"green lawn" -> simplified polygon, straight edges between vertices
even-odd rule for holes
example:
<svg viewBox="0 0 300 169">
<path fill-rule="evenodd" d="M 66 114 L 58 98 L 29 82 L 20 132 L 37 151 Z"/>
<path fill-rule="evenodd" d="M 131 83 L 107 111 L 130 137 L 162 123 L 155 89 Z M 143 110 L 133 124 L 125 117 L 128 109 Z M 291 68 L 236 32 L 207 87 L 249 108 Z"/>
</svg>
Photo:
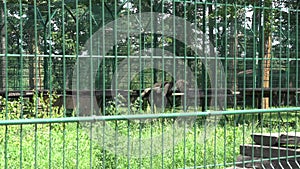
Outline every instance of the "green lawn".
<svg viewBox="0 0 300 169">
<path fill-rule="evenodd" d="M 0 163 L 0 167 L 19 168 L 20 164 L 24 168 L 33 168 L 35 164 L 39 168 L 47 168 L 50 166 L 54 168 L 61 168 L 64 166 L 67 168 L 90 168 L 125 168 L 129 166 L 133 168 L 161 168 L 162 164 L 166 168 L 178 168 L 198 166 L 202 166 L 205 164 L 221 164 L 233 162 L 233 161 L 239 153 L 239 145 L 245 143 L 252 143 L 250 135 L 253 131 L 258 132 L 262 131 L 260 127 L 254 128 L 250 125 L 238 125 L 240 126 L 225 125 L 212 128 L 205 141 L 201 140 L 205 134 L 203 126 L 198 125 L 194 127 L 190 126 L 183 130 L 178 131 L 170 130 L 173 124 L 169 122 L 153 122 L 152 124 L 140 125 L 137 123 L 128 124 L 127 121 L 105 123 L 107 132 L 103 138 L 103 126 L 97 127 L 94 123 L 92 131 L 99 130 L 93 133 L 93 138 L 90 137 L 89 127 L 83 124 L 74 123 L 45 125 L 1 126 L 0 129 L 0 153 L 3 159 Z M 161 135 L 164 130 L 164 136 Z M 128 146 L 131 150 L 128 152 Z M 130 137 L 127 137 L 128 132 Z"/>
</svg>

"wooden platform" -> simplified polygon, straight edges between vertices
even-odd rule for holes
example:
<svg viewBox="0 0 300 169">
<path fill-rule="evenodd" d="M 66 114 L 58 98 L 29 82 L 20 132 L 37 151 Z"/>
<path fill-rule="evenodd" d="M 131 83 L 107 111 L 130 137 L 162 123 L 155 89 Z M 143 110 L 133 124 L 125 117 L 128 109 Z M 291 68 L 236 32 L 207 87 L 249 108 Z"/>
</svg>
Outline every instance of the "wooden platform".
<svg viewBox="0 0 300 169">
<path fill-rule="evenodd" d="M 252 167 L 259 168 L 280 168 L 289 169 L 300 168 L 300 132 L 292 132 L 286 133 L 254 133 L 251 135 L 254 143 L 240 145 L 240 154 L 237 160 L 240 164 L 236 165 L 239 167 L 252 168 Z"/>
<path fill-rule="evenodd" d="M 300 132 L 290 132 L 288 133 L 285 132 L 281 133 L 263 133 L 265 134 L 257 133 L 253 133 L 252 136 L 254 142 L 259 145 L 271 146 L 280 144 L 283 145 L 289 144 L 290 145 L 295 145 L 296 143 L 297 147 L 300 143 Z"/>
</svg>

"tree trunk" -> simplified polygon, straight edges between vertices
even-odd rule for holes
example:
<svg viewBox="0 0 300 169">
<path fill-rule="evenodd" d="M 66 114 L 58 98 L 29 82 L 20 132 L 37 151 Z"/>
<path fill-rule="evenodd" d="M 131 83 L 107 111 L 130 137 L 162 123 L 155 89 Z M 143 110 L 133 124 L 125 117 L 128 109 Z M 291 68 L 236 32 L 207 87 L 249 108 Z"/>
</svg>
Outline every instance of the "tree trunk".
<svg viewBox="0 0 300 169">
<path fill-rule="evenodd" d="M 271 35 L 269 35 L 268 38 L 267 47 L 267 51 L 266 49 L 267 53 L 265 55 L 263 74 L 263 88 L 269 88 L 270 86 L 270 64 L 271 52 L 272 44 Z M 265 109 L 269 108 L 269 97 L 264 97 L 262 101 L 262 108 Z"/>
</svg>

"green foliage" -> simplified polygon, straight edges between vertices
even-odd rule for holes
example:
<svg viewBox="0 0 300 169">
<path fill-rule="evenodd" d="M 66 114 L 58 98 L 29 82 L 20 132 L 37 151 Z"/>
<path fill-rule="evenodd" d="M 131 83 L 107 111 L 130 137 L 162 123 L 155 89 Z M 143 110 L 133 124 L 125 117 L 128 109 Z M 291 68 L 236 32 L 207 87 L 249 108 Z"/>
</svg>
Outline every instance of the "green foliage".
<svg viewBox="0 0 300 169">
<path fill-rule="evenodd" d="M 63 117 L 63 108 L 57 107 L 59 106 L 54 106 L 54 102 L 55 103 L 58 96 L 54 93 L 50 95 L 45 96 L 41 93 L 39 96 L 36 92 L 31 99 L 20 97 L 18 100 L 7 100 L 6 98 L 0 97 L 0 101 L 2 109 L 1 110 L 0 115 L 0 119 L 4 120 L 7 119 L 7 120 L 12 119 L 19 119 L 44 118 L 48 118 Z"/>
<path fill-rule="evenodd" d="M 109 101 L 107 107 L 106 105 L 105 109 L 107 113 L 105 114 L 114 115 L 120 115 L 124 113 L 123 110 L 125 110 L 121 107 L 125 107 L 126 100 L 122 95 L 118 94 L 114 99 L 114 101 Z"/>
</svg>

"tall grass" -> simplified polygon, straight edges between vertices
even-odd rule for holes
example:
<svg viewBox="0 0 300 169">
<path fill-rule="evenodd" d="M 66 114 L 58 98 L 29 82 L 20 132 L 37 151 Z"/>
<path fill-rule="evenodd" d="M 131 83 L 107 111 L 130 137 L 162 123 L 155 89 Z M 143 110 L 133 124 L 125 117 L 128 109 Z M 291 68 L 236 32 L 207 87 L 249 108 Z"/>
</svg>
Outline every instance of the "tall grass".
<svg viewBox="0 0 300 169">
<path fill-rule="evenodd" d="M 25 168 L 30 168 L 37 164 L 37 168 L 47 168 L 50 166 L 54 168 L 61 168 L 65 165 L 68 168 L 74 168 L 78 165 L 79 168 L 89 168 L 87 167 L 97 168 L 101 167 L 108 168 L 126 168 L 128 165 L 131 168 L 150 168 L 151 165 L 154 168 L 161 168 L 163 164 L 167 168 L 175 167 L 176 168 L 182 168 L 185 166 L 201 166 L 205 164 L 222 164 L 225 162 L 232 162 L 239 151 L 238 146 L 244 142 L 251 142 L 250 138 L 251 126 L 237 127 L 228 126 L 225 128 L 221 126 L 216 127 L 214 133 L 206 138 L 205 142 L 200 140 L 204 130 L 201 126 L 187 130 L 182 139 L 178 141 L 173 145 L 166 145 L 171 143 L 170 142 L 163 144 L 160 142 L 153 142 L 153 148 L 155 152 L 164 146 L 168 146 L 167 150 L 147 156 L 143 152 L 146 147 L 141 147 L 140 153 L 144 155 L 142 159 L 137 156 L 128 157 L 116 149 L 116 151 L 104 150 L 101 146 L 103 142 L 92 138 L 86 128 L 80 124 L 74 123 L 69 123 L 65 124 L 39 125 L 5 126 L 0 126 L 0 153 L 2 157 L 6 156 L 7 168 L 19 168 L 20 164 Z M 161 127 L 156 125 L 152 125 L 152 136 L 161 136 Z M 130 130 L 131 139 L 136 138 L 140 131 L 137 129 Z M 148 137 L 150 140 L 151 127 L 148 127 L 143 133 L 143 138 Z M 127 128 L 120 128 L 118 132 L 127 132 Z M 3 168 L 5 164 L 5 160 L 1 160 L 0 167 Z M 124 146 L 122 151 L 128 151 L 128 147 Z M 114 140 L 106 140 L 110 142 L 114 144 Z M 118 140 L 125 141 L 126 145 L 128 140 Z"/>
<path fill-rule="evenodd" d="M 86 123 L 62 123 L 27 125 L 4 125 L 0 126 L 0 154 L 2 158 L 0 161 L 0 168 L 20 168 L 21 165 L 24 168 L 78 168 L 163 168 L 182 168 L 207 166 L 210 168 L 230 166 L 236 159 L 239 154 L 239 147 L 241 144 L 252 143 L 251 137 L 251 133 L 256 132 L 263 132 L 278 131 L 278 127 L 263 126 L 250 118 L 251 116 L 246 118 L 242 118 L 239 124 L 222 120 L 222 123 L 217 124 L 209 129 L 205 127 L 203 119 L 197 119 L 185 127 L 177 128 L 173 119 L 164 119 L 149 121 L 136 120 L 132 121 L 125 120 L 117 121 Z M 1 119 L 18 119 L 20 116 L 20 106 L 21 102 L 14 102 L 12 103 L 7 101 L 7 111 L 4 108 L 1 113 Z M 44 105 L 46 110 L 39 110 L 39 116 L 29 113 L 27 117 L 32 118 L 38 117 L 49 118 L 48 107 Z M 50 116 L 54 117 L 61 117 L 61 113 L 55 108 L 58 111 Z M 282 132 L 290 129 L 282 127 Z M 36 112 L 33 106 L 31 113 Z M 40 103 L 48 105 L 47 101 Z M 229 117 L 230 120 L 237 118 Z"/>
</svg>

